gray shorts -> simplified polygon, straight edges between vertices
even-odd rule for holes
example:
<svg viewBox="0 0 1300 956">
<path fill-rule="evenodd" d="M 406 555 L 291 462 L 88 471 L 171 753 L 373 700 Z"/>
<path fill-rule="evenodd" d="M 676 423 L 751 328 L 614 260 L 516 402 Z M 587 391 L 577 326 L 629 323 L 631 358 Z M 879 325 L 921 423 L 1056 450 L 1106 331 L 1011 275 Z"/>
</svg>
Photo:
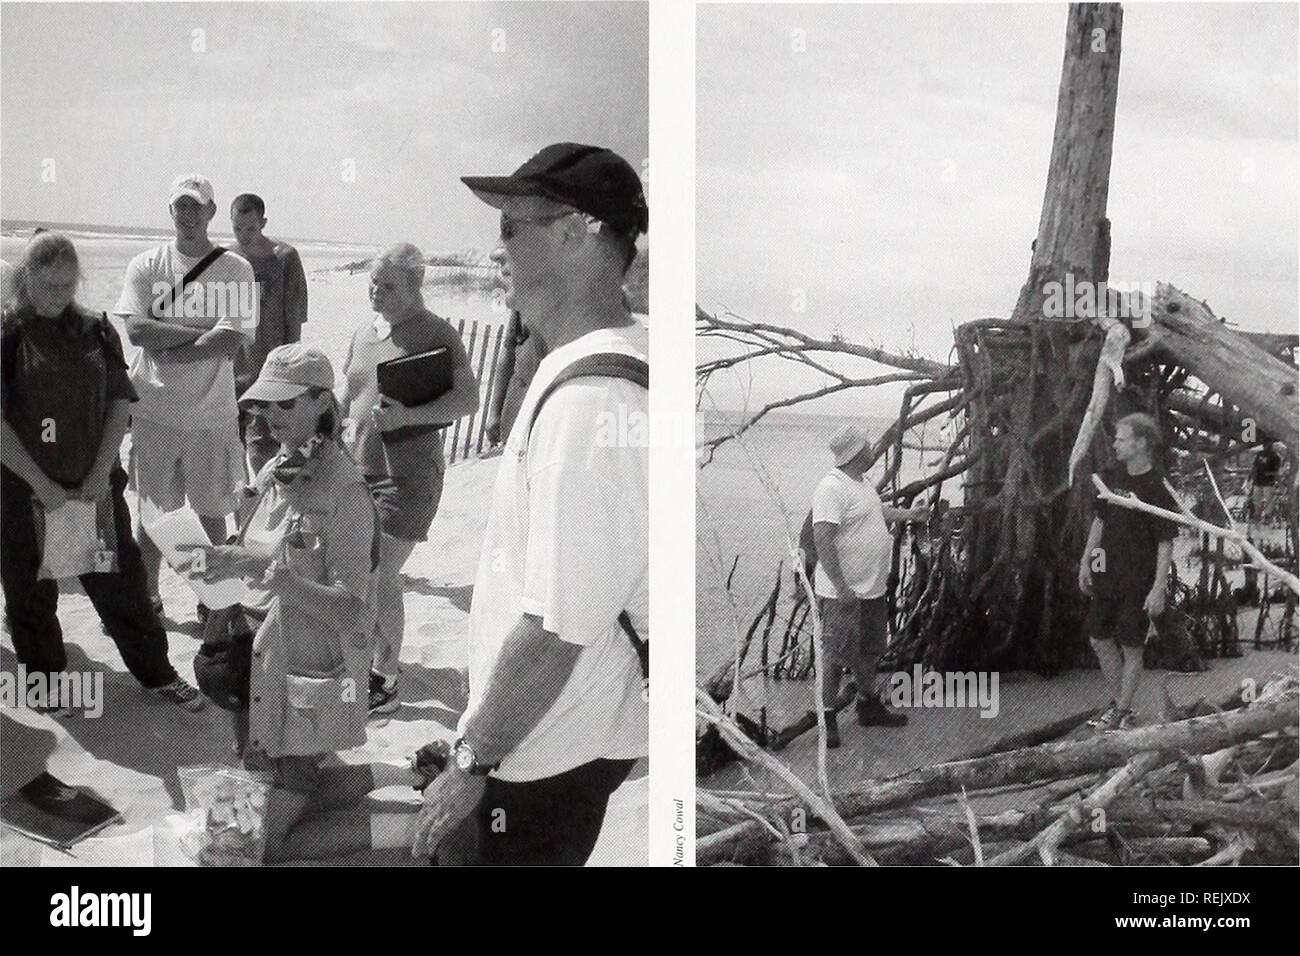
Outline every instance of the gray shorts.
<svg viewBox="0 0 1300 956">
<path fill-rule="evenodd" d="M 860 657 L 879 658 L 887 648 L 888 624 L 886 597 L 872 599 L 840 599 L 821 597 L 819 603 L 823 624 L 823 643 L 829 657 L 842 663 L 847 663 Z"/>
</svg>

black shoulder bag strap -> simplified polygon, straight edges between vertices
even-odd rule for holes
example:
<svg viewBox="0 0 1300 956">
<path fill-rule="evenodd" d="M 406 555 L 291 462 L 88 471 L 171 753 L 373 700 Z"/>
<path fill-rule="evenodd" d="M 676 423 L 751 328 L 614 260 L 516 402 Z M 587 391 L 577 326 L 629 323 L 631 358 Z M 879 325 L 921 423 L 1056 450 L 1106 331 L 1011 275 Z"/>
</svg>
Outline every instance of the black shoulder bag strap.
<svg viewBox="0 0 1300 956">
<path fill-rule="evenodd" d="M 589 377 L 603 377 L 627 380 L 645 389 L 649 388 L 649 367 L 647 362 L 634 356 L 621 353 L 610 352 L 592 354 L 579 358 L 563 369 L 545 389 L 534 406 L 524 444 L 526 449 L 529 436 L 545 402 L 560 386 L 576 378 Z M 626 610 L 619 613 L 618 623 L 631 642 L 637 654 L 642 674 L 643 697 L 648 703 L 649 681 L 649 642 L 639 637 Z"/>
<path fill-rule="evenodd" d="M 224 247 L 216 246 L 193 266 L 183 277 L 180 282 L 176 284 L 163 296 L 155 300 L 153 306 L 153 311 L 155 319 L 162 313 L 164 304 L 173 315 L 177 296 L 181 294 L 188 285 L 197 280 L 208 268 L 216 260 L 227 251 Z"/>
</svg>

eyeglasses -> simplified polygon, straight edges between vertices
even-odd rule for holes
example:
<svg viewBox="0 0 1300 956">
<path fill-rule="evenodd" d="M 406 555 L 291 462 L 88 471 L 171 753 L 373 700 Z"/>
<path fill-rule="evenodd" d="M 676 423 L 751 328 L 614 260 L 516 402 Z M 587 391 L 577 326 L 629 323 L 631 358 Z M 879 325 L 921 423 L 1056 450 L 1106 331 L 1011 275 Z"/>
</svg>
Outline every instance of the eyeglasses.
<svg viewBox="0 0 1300 956">
<path fill-rule="evenodd" d="M 250 400 L 244 403 L 250 411 L 264 411 L 272 404 L 276 405 L 279 409 L 286 410 L 292 409 L 303 395 L 299 395 L 289 399 L 272 402 L 260 400 Z"/>
<path fill-rule="evenodd" d="M 523 223 L 542 224 L 549 224 L 576 213 L 573 210 L 552 215 L 543 217 L 515 217 L 509 216 L 503 212 L 501 216 L 500 227 L 500 238 L 504 241 L 508 241 L 516 235 L 515 225 Z"/>
</svg>

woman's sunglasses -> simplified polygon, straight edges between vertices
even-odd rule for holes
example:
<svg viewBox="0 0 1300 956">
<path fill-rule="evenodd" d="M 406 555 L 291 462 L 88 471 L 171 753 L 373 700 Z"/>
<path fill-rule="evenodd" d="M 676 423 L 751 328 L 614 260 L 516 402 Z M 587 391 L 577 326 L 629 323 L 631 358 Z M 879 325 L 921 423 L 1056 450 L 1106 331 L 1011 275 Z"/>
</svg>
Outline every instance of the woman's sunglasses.
<svg viewBox="0 0 1300 956">
<path fill-rule="evenodd" d="M 284 410 L 292 409 L 296 404 L 301 395 L 293 398 L 271 402 L 259 400 L 250 400 L 244 403 L 249 410 L 254 411 L 263 411 L 267 409 L 270 404 L 274 404 L 277 408 Z"/>
</svg>

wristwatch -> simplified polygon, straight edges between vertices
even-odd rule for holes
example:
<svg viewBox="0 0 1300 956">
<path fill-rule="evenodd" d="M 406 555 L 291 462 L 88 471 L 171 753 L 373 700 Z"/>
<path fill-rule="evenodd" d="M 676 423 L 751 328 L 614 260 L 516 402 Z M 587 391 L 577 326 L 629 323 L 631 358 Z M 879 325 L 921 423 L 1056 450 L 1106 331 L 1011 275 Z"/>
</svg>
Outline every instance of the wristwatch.
<svg viewBox="0 0 1300 956">
<path fill-rule="evenodd" d="M 458 769 L 472 775 L 484 776 L 496 769 L 499 764 L 487 765 L 480 764 L 476 754 L 472 747 L 462 736 L 456 740 L 453 746 L 452 755 Z"/>
</svg>

